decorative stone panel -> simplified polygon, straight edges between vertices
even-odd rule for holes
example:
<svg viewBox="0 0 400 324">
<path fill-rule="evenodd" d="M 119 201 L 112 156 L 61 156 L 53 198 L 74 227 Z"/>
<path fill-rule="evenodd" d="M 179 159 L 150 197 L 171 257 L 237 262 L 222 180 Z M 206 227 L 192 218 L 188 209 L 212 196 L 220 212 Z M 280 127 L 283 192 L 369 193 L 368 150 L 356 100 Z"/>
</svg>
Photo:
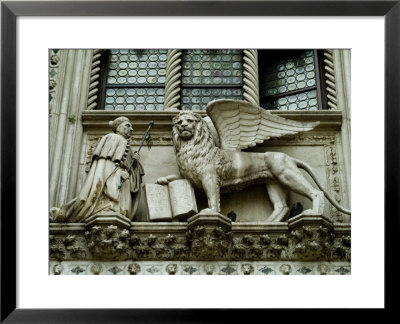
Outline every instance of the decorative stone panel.
<svg viewBox="0 0 400 324">
<path fill-rule="evenodd" d="M 228 262 L 212 261 L 181 261 L 177 262 L 163 261 L 116 261 L 112 262 L 108 261 L 101 262 L 83 261 L 50 261 L 49 270 L 49 275 L 257 275 L 261 276 L 282 275 L 295 275 L 299 276 L 308 275 L 351 275 L 351 264 L 347 262 L 284 262 L 278 261 L 266 262 L 262 261 L 254 262 L 248 262 L 232 261 Z"/>
</svg>

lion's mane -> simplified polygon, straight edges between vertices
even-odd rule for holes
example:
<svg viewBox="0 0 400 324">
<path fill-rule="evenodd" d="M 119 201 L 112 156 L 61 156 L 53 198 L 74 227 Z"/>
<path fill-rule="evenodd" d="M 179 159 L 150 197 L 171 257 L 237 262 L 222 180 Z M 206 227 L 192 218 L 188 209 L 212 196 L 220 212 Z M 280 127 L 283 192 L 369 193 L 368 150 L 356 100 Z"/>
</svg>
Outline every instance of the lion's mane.
<svg viewBox="0 0 400 324">
<path fill-rule="evenodd" d="M 172 130 L 173 140 L 176 152 L 178 166 L 182 175 L 193 183 L 197 187 L 201 188 L 202 186 L 201 181 L 202 175 L 207 167 L 211 163 L 215 164 L 217 168 L 218 180 L 225 177 L 231 165 L 231 161 L 227 159 L 221 150 L 217 147 L 209 129 L 206 123 L 199 114 L 194 113 L 190 111 L 183 111 L 173 119 L 173 128 Z M 181 138 L 178 130 L 176 124 L 181 116 L 190 114 L 195 117 L 196 125 L 192 138 L 185 140 Z"/>
</svg>

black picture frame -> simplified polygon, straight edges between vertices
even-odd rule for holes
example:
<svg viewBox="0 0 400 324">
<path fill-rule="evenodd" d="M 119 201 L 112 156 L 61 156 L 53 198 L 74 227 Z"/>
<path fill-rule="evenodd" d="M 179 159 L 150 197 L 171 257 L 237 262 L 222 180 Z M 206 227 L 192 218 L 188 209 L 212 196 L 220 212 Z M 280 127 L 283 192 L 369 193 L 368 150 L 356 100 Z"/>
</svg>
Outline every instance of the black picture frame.
<svg viewBox="0 0 400 324">
<path fill-rule="evenodd" d="M 221 309 L 204 312 L 204 310 L 134 309 L 78 309 L 16 309 L 16 194 L 17 190 L 16 179 L 16 132 L 17 128 L 16 91 L 16 19 L 20 16 L 213 16 L 385 16 L 385 217 L 385 310 L 392 310 L 398 305 L 396 298 L 392 297 L 399 282 L 398 276 L 392 263 L 398 254 L 397 244 L 392 240 L 399 236 L 400 221 L 399 214 L 399 151 L 400 64 L 400 1 L 267 1 L 128 1 L 120 2 L 104 1 L 100 2 L 82 1 L 2 1 L 1 6 L 1 253 L 1 322 L 10 323 L 106 323 L 114 322 L 121 323 L 133 322 L 137 323 L 158 322 L 182 323 L 219 322 L 236 322 L 243 312 L 252 318 L 265 318 L 265 310 L 239 310 Z M 373 177 L 372 171 L 367 177 Z"/>
</svg>

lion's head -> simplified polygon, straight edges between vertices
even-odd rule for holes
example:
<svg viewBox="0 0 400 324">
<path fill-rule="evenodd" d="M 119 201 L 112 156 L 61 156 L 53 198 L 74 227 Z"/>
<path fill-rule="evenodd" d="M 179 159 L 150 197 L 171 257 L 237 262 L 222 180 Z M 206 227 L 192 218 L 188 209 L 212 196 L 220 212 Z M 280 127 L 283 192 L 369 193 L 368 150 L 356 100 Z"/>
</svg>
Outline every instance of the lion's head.
<svg viewBox="0 0 400 324">
<path fill-rule="evenodd" d="M 212 145 L 215 143 L 210 135 L 210 132 L 206 123 L 200 115 L 191 111 L 183 111 L 173 118 L 173 127 L 172 131 L 173 139 L 176 149 L 179 151 L 181 147 L 182 143 L 190 144 L 194 147 L 198 145 L 204 146 L 205 143 L 209 143 Z"/>
<path fill-rule="evenodd" d="M 189 140 L 194 136 L 196 131 L 200 126 L 202 118 L 199 114 L 188 111 L 183 111 L 173 118 L 173 127 L 175 132 L 177 136 L 183 140 Z"/>
<path fill-rule="evenodd" d="M 183 111 L 173 118 L 173 122 L 172 135 L 175 148 L 178 166 L 182 175 L 193 183 L 197 187 L 201 187 L 201 183 L 196 175 L 200 174 L 204 168 L 208 165 L 208 161 L 212 161 L 216 156 L 220 154 L 206 121 L 198 114 L 191 111 Z"/>
</svg>

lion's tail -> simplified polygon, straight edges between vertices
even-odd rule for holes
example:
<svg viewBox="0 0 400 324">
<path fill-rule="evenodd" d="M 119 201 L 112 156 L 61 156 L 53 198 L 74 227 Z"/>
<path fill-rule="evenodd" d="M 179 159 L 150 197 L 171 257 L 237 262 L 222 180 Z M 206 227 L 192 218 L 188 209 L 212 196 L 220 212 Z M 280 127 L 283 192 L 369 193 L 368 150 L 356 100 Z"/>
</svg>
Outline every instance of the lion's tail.
<svg viewBox="0 0 400 324">
<path fill-rule="evenodd" d="M 324 194 L 328 200 L 334 207 L 340 211 L 345 214 L 351 215 L 351 211 L 343 207 L 336 202 L 322 186 L 318 180 L 315 174 L 312 170 L 310 166 L 304 162 L 299 160 L 295 160 L 296 163 L 298 167 L 304 169 L 312 178 L 319 188 Z"/>
</svg>

